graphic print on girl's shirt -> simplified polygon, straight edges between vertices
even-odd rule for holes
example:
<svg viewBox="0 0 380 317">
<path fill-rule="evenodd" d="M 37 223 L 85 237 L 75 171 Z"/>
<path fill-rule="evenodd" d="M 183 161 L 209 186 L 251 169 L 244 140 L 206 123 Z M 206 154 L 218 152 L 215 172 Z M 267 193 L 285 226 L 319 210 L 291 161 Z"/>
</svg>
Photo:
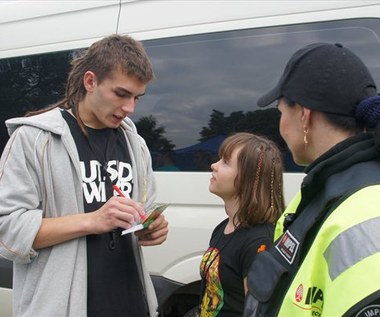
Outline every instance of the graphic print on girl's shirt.
<svg viewBox="0 0 380 317">
<path fill-rule="evenodd" d="M 219 271 L 219 267 L 220 259 L 219 254 L 220 252 L 218 248 L 209 248 L 203 256 L 200 268 L 201 270 L 201 275 L 204 280 L 204 284 L 207 285 L 205 290 L 201 304 L 202 312 L 207 312 L 201 316 L 203 317 L 214 317 L 218 315 L 224 303 L 223 301 L 224 293 L 221 283 Z"/>
</svg>

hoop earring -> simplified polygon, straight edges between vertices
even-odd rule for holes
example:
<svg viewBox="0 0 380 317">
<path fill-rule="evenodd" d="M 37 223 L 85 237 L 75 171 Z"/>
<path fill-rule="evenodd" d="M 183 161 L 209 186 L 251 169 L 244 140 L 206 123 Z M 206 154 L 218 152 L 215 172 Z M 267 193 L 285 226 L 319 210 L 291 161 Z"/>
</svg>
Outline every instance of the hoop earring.
<svg viewBox="0 0 380 317">
<path fill-rule="evenodd" d="M 304 138 L 303 138 L 305 149 L 306 149 L 309 143 L 307 137 L 307 133 L 308 135 L 309 131 L 306 127 L 303 131 L 304 133 Z"/>
</svg>

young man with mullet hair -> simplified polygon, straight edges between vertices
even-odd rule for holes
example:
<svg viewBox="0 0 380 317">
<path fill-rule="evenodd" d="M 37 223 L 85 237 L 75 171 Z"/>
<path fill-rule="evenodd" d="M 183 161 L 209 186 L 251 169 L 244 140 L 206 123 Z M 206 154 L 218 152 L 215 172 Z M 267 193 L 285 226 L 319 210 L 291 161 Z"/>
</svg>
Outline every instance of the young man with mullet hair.
<svg viewBox="0 0 380 317">
<path fill-rule="evenodd" d="M 151 207 L 156 197 L 156 190 L 149 151 L 143 139 L 139 136 L 133 123 L 128 117 L 133 113 L 138 100 L 145 92 L 146 86 L 154 77 L 151 63 L 142 45 L 128 36 L 111 35 L 95 43 L 79 57 L 73 60 L 67 83 L 64 99 L 52 106 L 29 114 L 25 117 L 11 119 L 6 122 L 11 137 L 2 155 L 0 167 L 0 255 L 14 262 L 13 299 L 13 315 L 18 316 L 71 316 L 75 317 L 98 316 L 156 316 L 157 302 L 152 283 L 144 265 L 140 246 L 158 245 L 166 241 L 169 225 L 162 214 L 149 227 L 134 234 L 121 235 L 122 230 L 130 227 L 144 216 L 144 212 Z M 126 197 L 119 196 L 113 188 L 116 184 Z"/>
</svg>

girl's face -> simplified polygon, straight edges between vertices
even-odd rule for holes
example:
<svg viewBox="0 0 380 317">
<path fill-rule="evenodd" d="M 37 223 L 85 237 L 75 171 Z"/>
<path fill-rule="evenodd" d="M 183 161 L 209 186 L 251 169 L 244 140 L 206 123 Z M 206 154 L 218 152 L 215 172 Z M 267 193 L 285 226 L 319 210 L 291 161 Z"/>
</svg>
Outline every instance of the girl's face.
<svg viewBox="0 0 380 317">
<path fill-rule="evenodd" d="M 218 161 L 211 165 L 212 172 L 212 176 L 210 180 L 209 189 L 210 192 L 222 198 L 224 201 L 229 200 L 235 200 L 236 190 L 234 183 L 238 172 L 238 156 L 241 150 L 241 147 L 237 147 L 239 148 L 234 149 L 231 156 L 228 160 L 223 157 Z"/>
</svg>

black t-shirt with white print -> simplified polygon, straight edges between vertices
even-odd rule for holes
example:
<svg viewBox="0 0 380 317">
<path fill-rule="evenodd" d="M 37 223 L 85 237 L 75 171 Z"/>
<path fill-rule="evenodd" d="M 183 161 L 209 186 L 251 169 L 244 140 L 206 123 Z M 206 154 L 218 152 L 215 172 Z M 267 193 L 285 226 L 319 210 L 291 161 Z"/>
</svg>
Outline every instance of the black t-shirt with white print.
<svg viewBox="0 0 380 317">
<path fill-rule="evenodd" d="M 125 317 L 148 316 L 148 311 L 142 286 L 132 249 L 131 235 L 120 236 L 121 228 L 109 233 L 87 236 L 87 251 L 88 291 L 87 308 L 89 317 L 121 316 Z M 75 118 L 66 111 L 61 112 L 69 126 L 78 150 L 82 175 L 82 184 L 85 212 L 92 212 L 101 207 L 113 194 L 112 184 L 117 184 L 126 195 L 131 197 L 133 186 L 132 169 L 131 162 L 125 138 L 119 129 L 95 129 L 87 128 L 88 136 L 87 138 L 80 129 Z"/>
</svg>

